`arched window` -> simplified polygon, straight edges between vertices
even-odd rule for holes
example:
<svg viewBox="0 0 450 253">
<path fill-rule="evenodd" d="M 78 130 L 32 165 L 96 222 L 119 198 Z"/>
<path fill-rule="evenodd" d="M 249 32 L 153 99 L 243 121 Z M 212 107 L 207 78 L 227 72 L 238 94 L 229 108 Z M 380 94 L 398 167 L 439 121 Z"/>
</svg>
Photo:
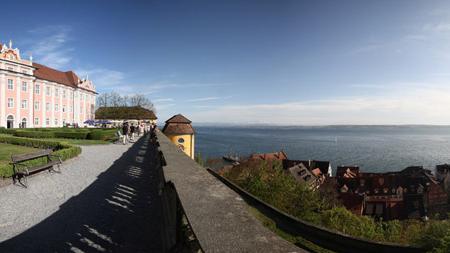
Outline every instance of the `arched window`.
<svg viewBox="0 0 450 253">
<path fill-rule="evenodd" d="M 7 128 L 13 128 L 14 126 L 14 117 L 11 115 L 10 114 L 7 118 Z"/>
<path fill-rule="evenodd" d="M 22 128 L 26 128 L 27 124 L 27 120 L 28 119 L 24 118 L 22 120 L 22 125 L 21 126 Z"/>
</svg>

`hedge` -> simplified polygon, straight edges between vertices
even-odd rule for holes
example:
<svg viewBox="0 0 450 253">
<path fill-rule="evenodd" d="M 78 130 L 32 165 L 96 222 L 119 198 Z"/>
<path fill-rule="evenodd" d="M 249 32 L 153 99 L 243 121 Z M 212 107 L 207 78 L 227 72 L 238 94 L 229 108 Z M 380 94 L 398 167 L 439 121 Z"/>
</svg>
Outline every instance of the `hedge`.
<svg viewBox="0 0 450 253">
<path fill-rule="evenodd" d="M 54 154 L 61 156 L 61 160 L 66 160 L 77 156 L 82 152 L 80 147 L 61 142 L 44 140 L 30 138 L 18 137 L 6 135 L 0 135 L 0 143 L 5 143 L 30 147 L 42 149 L 52 149 Z M 11 177 L 13 173 L 12 165 L 8 164 L 9 165 L 0 166 L 0 177 Z M 46 163 L 45 158 L 39 158 L 27 162 L 26 165 L 36 165 Z"/>
<path fill-rule="evenodd" d="M 97 130 L 93 130 L 87 135 L 87 139 L 96 140 L 103 140 L 105 141 L 112 140 L 115 138 L 115 134 L 117 130 L 118 129 L 95 129 Z"/>
<path fill-rule="evenodd" d="M 17 129 L 13 135 L 20 137 L 37 138 L 54 138 L 56 137 L 54 132 L 40 131 L 19 130 L 18 130 Z"/>
<path fill-rule="evenodd" d="M 2 127 L 0 127 L 0 134 L 13 134 L 19 129 L 9 129 Z"/>
<path fill-rule="evenodd" d="M 38 128 L 16 129 L 10 129 L 0 128 L 0 133 L 10 134 L 18 137 L 37 138 L 42 139 L 57 138 L 80 139 L 102 140 L 107 141 L 114 140 L 117 129 L 97 129 L 75 128 Z"/>
<path fill-rule="evenodd" d="M 58 138 L 78 139 L 87 139 L 89 132 L 53 132 L 54 136 Z"/>
</svg>

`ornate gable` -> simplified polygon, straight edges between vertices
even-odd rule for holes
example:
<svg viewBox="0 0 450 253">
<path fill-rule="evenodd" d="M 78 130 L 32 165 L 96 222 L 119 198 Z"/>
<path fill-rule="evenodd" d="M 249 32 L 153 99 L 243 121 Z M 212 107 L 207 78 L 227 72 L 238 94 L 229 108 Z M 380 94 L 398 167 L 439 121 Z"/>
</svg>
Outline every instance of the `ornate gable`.
<svg viewBox="0 0 450 253">
<path fill-rule="evenodd" d="M 0 43 L 0 58 L 12 61 L 21 61 L 20 52 L 18 48 L 13 49 L 11 40 L 9 43 L 9 47 L 5 44 L 1 45 Z"/>
<path fill-rule="evenodd" d="M 86 79 L 80 81 L 80 84 L 79 82 L 78 87 L 84 89 L 95 92 L 95 87 L 92 82 L 92 81 L 86 78 Z"/>
</svg>

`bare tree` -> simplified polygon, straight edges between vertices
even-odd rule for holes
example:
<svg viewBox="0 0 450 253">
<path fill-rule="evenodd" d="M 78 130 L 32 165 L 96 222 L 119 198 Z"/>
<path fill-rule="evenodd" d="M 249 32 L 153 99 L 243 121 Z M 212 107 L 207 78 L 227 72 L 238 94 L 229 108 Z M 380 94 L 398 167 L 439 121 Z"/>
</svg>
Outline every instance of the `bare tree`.
<svg viewBox="0 0 450 253">
<path fill-rule="evenodd" d="M 110 92 L 109 95 L 109 106 L 116 107 L 123 105 L 122 104 L 122 100 L 121 102 L 122 98 L 121 95 L 116 92 Z"/>
<path fill-rule="evenodd" d="M 97 100 L 96 105 L 99 107 L 104 107 L 108 106 L 107 102 L 108 98 L 108 94 L 107 93 L 103 93 L 98 96 L 97 95 Z"/>
<path fill-rule="evenodd" d="M 154 106 L 148 98 L 143 95 L 139 94 L 136 94 L 130 98 L 130 106 L 138 106 L 151 110 L 155 109 L 154 108 Z"/>
<path fill-rule="evenodd" d="M 110 92 L 108 93 L 103 93 L 98 96 L 97 97 L 97 106 L 100 107 L 109 107 L 132 106 L 138 106 L 151 110 L 155 110 L 153 103 L 146 97 L 144 95 L 138 94 L 132 96 L 124 95 L 123 96 L 116 92 Z"/>
<path fill-rule="evenodd" d="M 124 106 L 128 106 L 129 104 L 130 99 L 128 95 L 124 95 L 123 97 L 122 95 L 122 101 L 121 105 Z"/>
</svg>

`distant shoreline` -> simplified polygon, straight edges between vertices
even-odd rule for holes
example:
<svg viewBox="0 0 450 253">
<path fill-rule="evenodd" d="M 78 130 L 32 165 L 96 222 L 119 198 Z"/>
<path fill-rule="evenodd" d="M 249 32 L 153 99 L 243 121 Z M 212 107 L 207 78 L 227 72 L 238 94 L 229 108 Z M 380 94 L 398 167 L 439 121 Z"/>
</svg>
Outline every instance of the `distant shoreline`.
<svg viewBox="0 0 450 253">
<path fill-rule="evenodd" d="M 289 127 L 296 128 L 323 128 L 332 127 L 336 128 L 357 127 L 435 127 L 439 128 L 444 127 L 450 127 L 450 125 L 425 124 L 376 124 L 372 125 L 368 124 L 341 124 L 319 125 L 297 125 L 275 124 L 244 124 L 222 123 L 197 123 L 193 122 L 193 127 L 281 127 L 285 128 Z"/>
</svg>

